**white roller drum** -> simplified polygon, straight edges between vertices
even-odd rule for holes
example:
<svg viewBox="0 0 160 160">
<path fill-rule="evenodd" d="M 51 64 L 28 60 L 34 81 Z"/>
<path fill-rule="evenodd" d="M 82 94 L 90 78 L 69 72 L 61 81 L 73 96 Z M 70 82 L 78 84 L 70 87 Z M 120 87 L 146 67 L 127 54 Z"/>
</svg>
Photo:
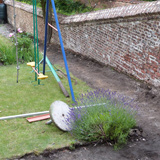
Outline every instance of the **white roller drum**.
<svg viewBox="0 0 160 160">
<path fill-rule="evenodd" d="M 69 127 L 66 123 L 65 120 L 66 122 L 67 115 L 68 115 L 70 110 L 69 106 L 65 103 L 61 101 L 56 101 L 52 103 L 50 107 L 50 116 L 52 120 L 57 126 L 58 127 L 62 130 L 65 131 L 69 131 Z"/>
</svg>

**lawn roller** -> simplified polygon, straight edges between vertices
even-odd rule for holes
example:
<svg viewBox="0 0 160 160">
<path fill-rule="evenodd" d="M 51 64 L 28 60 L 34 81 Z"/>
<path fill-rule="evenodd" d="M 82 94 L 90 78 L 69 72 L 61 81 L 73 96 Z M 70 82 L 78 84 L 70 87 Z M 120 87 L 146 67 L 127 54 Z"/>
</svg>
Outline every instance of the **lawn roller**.
<svg viewBox="0 0 160 160">
<path fill-rule="evenodd" d="M 58 128 L 64 131 L 69 131 L 71 130 L 71 126 L 68 125 L 70 124 L 66 124 L 66 118 L 68 118 L 69 114 L 71 108 L 65 103 L 62 101 L 56 101 L 52 103 L 50 107 L 50 110 L 49 111 L 51 120 L 46 123 L 46 124 L 50 124 L 50 123 L 54 122 Z M 107 103 L 99 103 L 101 104 L 97 104 L 85 106 L 74 107 L 76 108 L 74 109 L 81 108 L 94 106 L 98 106 L 106 104 Z"/>
</svg>

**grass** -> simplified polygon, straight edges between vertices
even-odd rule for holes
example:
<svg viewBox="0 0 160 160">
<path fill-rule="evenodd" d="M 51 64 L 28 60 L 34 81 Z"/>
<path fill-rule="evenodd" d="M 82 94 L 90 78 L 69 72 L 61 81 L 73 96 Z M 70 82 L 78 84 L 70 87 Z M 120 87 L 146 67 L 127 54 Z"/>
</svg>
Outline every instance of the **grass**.
<svg viewBox="0 0 160 160">
<path fill-rule="evenodd" d="M 19 83 L 16 83 L 16 65 L 0 66 L 0 112 L 0 117 L 27 113 L 45 111 L 49 110 L 51 103 L 57 100 L 65 101 L 68 104 L 72 102 L 71 98 L 66 98 L 61 91 L 51 72 L 46 72 L 49 78 L 40 82 L 45 85 L 37 85 L 37 82 L 30 83 L 34 80 L 34 73 L 31 73 L 31 68 L 25 64 L 21 64 L 19 74 Z M 28 123 L 25 118 L 18 118 L 16 119 L 0 121 L 0 127 L 1 125 L 0 134 L 0 159 L 10 158 L 11 157 L 23 155 L 27 153 L 33 152 L 37 153 L 41 152 L 45 149 L 50 148 L 54 149 L 63 147 L 74 143 L 76 141 L 68 133 L 60 130 L 53 124 L 49 125 L 45 125 L 45 121 L 41 121 L 32 123 Z M 75 97 L 77 97 L 79 93 L 85 93 L 89 87 L 83 82 L 77 79 L 78 83 L 77 85 L 72 84 L 73 86 Z M 69 93 L 69 87 L 67 79 L 62 79 L 62 82 Z"/>
</svg>

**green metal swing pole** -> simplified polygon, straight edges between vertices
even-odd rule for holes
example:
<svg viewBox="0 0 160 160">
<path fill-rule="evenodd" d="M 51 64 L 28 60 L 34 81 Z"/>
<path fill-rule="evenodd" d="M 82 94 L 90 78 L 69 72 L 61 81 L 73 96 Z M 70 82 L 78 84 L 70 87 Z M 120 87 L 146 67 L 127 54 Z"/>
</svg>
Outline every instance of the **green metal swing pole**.
<svg viewBox="0 0 160 160">
<path fill-rule="evenodd" d="M 38 74 L 39 72 L 39 50 L 38 37 L 38 31 L 37 18 L 37 13 L 36 0 L 35 1 L 35 8 L 36 22 L 36 31 L 37 45 L 37 58 L 38 70 Z M 40 79 L 38 79 L 38 84 L 40 84 Z"/>
<path fill-rule="evenodd" d="M 38 68 L 38 74 L 39 72 L 39 50 L 38 46 L 39 48 L 38 43 L 38 32 L 37 17 L 37 11 L 36 4 L 36 0 L 33 0 L 33 24 L 34 28 L 33 26 L 34 30 L 34 48 L 35 62 L 35 69 Z M 35 81 L 37 81 L 37 75 L 35 72 Z M 38 84 L 40 84 L 40 80 L 38 78 Z M 37 47 L 36 44 L 36 38 L 37 40 Z"/>
<path fill-rule="evenodd" d="M 34 49 L 35 63 L 35 70 L 37 68 L 36 63 L 36 46 L 35 33 L 35 1 L 33 0 L 33 26 L 34 40 Z M 37 75 L 35 72 L 35 81 L 37 81 Z"/>
</svg>

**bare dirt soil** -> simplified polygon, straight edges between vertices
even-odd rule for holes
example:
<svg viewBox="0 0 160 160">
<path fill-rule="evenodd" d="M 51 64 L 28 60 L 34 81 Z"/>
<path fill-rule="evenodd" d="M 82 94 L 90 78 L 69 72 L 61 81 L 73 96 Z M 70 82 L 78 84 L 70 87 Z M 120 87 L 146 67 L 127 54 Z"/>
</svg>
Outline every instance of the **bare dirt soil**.
<svg viewBox="0 0 160 160">
<path fill-rule="evenodd" d="M 130 97 L 134 98 L 139 105 L 139 114 L 137 118 L 139 128 L 140 127 L 143 131 L 142 133 L 140 128 L 129 141 L 128 144 L 121 149 L 116 152 L 110 144 L 96 143 L 88 145 L 78 146 L 75 147 L 75 150 L 72 151 L 68 148 L 63 148 L 59 150 L 45 151 L 37 157 L 35 154 L 24 155 L 23 157 L 17 158 L 15 160 L 160 160 L 160 96 L 160 87 L 158 88 L 146 84 L 136 80 L 122 73 L 117 72 L 110 67 L 99 63 L 95 61 L 79 55 L 67 49 L 66 52 L 67 60 L 70 72 L 77 77 L 82 80 L 86 82 L 91 88 L 96 89 L 103 88 L 112 90 Z M 61 51 L 60 47 L 52 44 L 48 46 L 47 56 L 53 64 L 58 64 L 64 67 L 63 57 Z M 5 25 L 0 27 L 0 32 L 6 34 L 7 37 L 9 32 L 6 29 L 9 25 Z M 40 48 L 43 49 L 43 44 L 40 44 Z M 11 27 L 7 29 L 11 31 Z"/>
<path fill-rule="evenodd" d="M 65 148 L 58 150 L 48 151 L 44 151 L 41 155 L 37 156 L 33 154 L 26 155 L 18 159 L 25 160 L 160 160 L 160 97 L 160 89 L 146 84 L 136 80 L 122 73 L 117 72 L 110 67 L 99 63 L 93 60 L 91 60 L 72 52 L 73 51 L 66 50 L 66 53 L 69 69 L 71 73 L 80 79 L 86 82 L 91 88 L 98 89 L 100 88 L 109 89 L 133 98 L 135 98 L 135 100 L 139 105 L 138 125 L 144 131 L 141 133 L 135 133 L 134 138 L 129 140 L 128 144 L 121 149 L 116 152 L 110 144 L 93 144 L 82 146 L 75 147 L 75 150 L 71 151 L 69 148 Z M 48 48 L 47 55 L 52 63 L 53 64 L 59 64 L 62 66 L 64 66 L 63 58 L 60 47 L 52 44 Z M 40 45 L 42 50 L 44 45 Z"/>
</svg>

